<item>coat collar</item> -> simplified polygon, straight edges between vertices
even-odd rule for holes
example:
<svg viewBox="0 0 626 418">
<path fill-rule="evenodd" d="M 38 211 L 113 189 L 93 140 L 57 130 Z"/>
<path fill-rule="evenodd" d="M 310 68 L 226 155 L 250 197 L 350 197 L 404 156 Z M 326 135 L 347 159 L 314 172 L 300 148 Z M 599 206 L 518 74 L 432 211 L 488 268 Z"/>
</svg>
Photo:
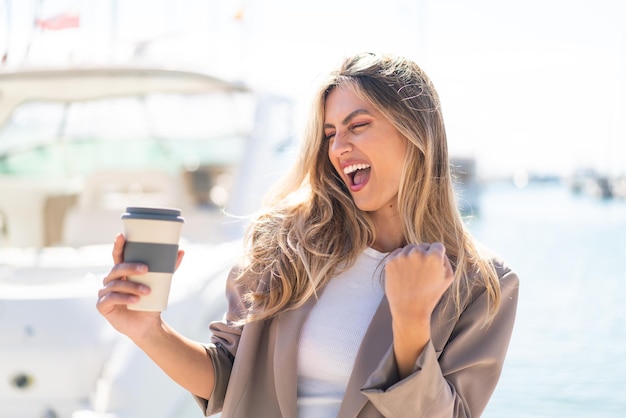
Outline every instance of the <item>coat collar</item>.
<svg viewBox="0 0 626 418">
<path fill-rule="evenodd" d="M 387 298 L 384 296 L 365 334 L 358 351 L 352 373 L 348 383 L 338 418 L 356 417 L 367 401 L 367 398 L 361 393 L 361 389 L 365 384 L 370 375 L 377 367 L 382 358 L 392 345 L 393 337 L 391 326 L 391 315 Z"/>
<path fill-rule="evenodd" d="M 315 304 L 315 298 L 311 297 L 302 307 L 288 311 L 280 315 L 276 318 L 277 324 L 277 332 L 273 363 L 277 398 L 280 408 L 282 417 L 297 417 L 297 358 L 298 348 L 301 330 L 312 308 Z"/>
</svg>

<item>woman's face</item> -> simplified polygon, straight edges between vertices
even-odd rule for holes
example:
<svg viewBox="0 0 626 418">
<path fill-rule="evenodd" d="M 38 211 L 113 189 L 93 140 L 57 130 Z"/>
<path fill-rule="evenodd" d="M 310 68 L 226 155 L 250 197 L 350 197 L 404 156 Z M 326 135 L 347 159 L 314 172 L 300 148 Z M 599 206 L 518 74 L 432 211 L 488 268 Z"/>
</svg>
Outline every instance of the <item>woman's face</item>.
<svg viewBox="0 0 626 418">
<path fill-rule="evenodd" d="M 326 98 L 325 107 L 324 134 L 328 143 L 328 155 L 333 166 L 349 190 L 358 208 L 367 212 L 372 212 L 397 211 L 396 202 L 401 178 L 402 168 L 407 148 L 407 141 L 391 123 L 376 109 L 357 95 L 349 88 L 338 86 L 331 91 Z"/>
</svg>

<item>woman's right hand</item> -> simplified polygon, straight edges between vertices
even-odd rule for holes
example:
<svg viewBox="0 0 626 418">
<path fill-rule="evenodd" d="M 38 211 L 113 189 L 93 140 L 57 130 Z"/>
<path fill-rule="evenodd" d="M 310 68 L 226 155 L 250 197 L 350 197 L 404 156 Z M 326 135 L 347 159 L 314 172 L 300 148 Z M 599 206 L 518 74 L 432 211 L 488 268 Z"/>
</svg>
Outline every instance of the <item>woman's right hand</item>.
<svg viewBox="0 0 626 418">
<path fill-rule="evenodd" d="M 127 306 L 138 301 L 140 296 L 150 293 L 147 286 L 127 280 L 128 276 L 147 273 L 147 265 L 124 262 L 123 252 L 125 243 L 124 235 L 119 234 L 115 239 L 112 253 L 114 265 L 108 275 L 104 278 L 102 287 L 98 293 L 97 309 L 111 324 L 119 332 L 126 335 L 158 365 L 172 379 L 190 392 L 207 399 L 211 397 L 215 383 L 215 370 L 205 348 L 201 343 L 188 339 L 167 325 L 161 318 L 160 312 L 128 310 Z M 176 265 L 177 269 L 184 255 L 184 250 L 179 250 Z"/>
<path fill-rule="evenodd" d="M 144 274 L 149 270 L 145 264 L 133 263 L 124 263 L 123 254 L 125 239 L 122 234 L 118 234 L 115 239 L 112 253 L 114 265 L 109 273 L 103 280 L 103 286 L 98 293 L 97 309 L 109 322 L 116 330 L 134 340 L 143 337 L 155 326 L 160 326 L 161 318 L 159 312 L 137 311 L 127 309 L 127 305 L 137 303 L 142 295 L 150 294 L 150 288 L 145 285 L 127 280 L 128 276 Z M 179 262 L 183 255 L 179 254 Z"/>
</svg>

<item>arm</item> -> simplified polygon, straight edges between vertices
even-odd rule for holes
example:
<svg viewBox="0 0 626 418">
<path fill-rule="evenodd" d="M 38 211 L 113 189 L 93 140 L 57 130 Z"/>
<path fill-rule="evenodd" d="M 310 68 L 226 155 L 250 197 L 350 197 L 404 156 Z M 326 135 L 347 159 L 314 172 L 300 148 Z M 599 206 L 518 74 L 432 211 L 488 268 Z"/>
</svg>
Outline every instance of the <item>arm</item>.
<svg viewBox="0 0 626 418">
<path fill-rule="evenodd" d="M 136 345 L 140 348 L 173 380 L 190 392 L 195 395 L 208 398 L 213 391 L 215 380 L 215 368 L 203 345 L 187 338 L 178 333 L 162 320 L 154 322 L 154 328 L 143 337 L 133 339 Z"/>
<path fill-rule="evenodd" d="M 113 252 L 114 267 L 104 280 L 98 295 L 97 309 L 111 324 L 115 329 L 131 338 L 166 374 L 179 384 L 191 392 L 200 396 L 210 396 L 213 389 L 215 374 L 214 367 L 203 346 L 182 336 L 165 323 L 158 312 L 148 312 L 127 310 L 127 305 L 138 301 L 140 295 L 150 293 L 148 287 L 126 280 L 127 276 L 146 272 L 146 266 L 140 264 L 123 262 L 124 237 L 118 234 L 115 241 Z M 178 257 L 177 266 L 182 260 L 184 254 L 181 250 Z"/>
<path fill-rule="evenodd" d="M 423 243 L 418 245 L 410 244 L 391 253 L 385 265 L 385 292 L 389 301 L 392 316 L 393 348 L 400 379 L 406 378 L 413 370 L 415 362 L 431 338 L 431 317 L 436 305 L 453 280 L 454 276 L 450 263 L 445 254 L 445 247 L 440 243 L 427 244 Z"/>
<path fill-rule="evenodd" d="M 383 359 L 364 387 L 363 392 L 382 414 L 389 417 L 405 416 L 424 417 L 471 417 L 480 416 L 493 392 L 499 378 L 513 329 L 517 304 L 518 288 L 518 279 L 514 272 L 508 271 L 501 276 L 501 306 L 492 323 L 485 327 L 482 322 L 487 304 L 487 296 L 485 292 L 480 293 L 465 310 L 450 332 L 450 337 L 443 347 L 434 347 L 432 340 L 427 343 L 414 364 L 412 373 L 405 379 L 400 379 L 392 349 Z"/>
</svg>

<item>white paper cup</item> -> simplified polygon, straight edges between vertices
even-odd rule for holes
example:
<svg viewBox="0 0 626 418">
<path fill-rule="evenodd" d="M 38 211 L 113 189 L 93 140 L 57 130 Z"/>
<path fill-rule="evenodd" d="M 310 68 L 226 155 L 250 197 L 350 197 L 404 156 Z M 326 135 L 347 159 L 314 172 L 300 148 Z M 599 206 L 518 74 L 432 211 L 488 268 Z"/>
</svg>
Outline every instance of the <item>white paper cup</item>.
<svg viewBox="0 0 626 418">
<path fill-rule="evenodd" d="M 121 217 L 124 227 L 126 241 L 124 249 L 124 262 L 134 262 L 146 264 L 148 268 L 147 274 L 129 276 L 128 280 L 144 284 L 151 288 L 151 294 L 143 295 L 138 303 L 128 305 L 128 309 L 144 311 L 162 311 L 167 308 L 172 276 L 174 271 L 178 252 L 178 245 L 182 226 L 185 221 L 179 209 L 171 208 L 147 207 L 128 207 Z"/>
</svg>

